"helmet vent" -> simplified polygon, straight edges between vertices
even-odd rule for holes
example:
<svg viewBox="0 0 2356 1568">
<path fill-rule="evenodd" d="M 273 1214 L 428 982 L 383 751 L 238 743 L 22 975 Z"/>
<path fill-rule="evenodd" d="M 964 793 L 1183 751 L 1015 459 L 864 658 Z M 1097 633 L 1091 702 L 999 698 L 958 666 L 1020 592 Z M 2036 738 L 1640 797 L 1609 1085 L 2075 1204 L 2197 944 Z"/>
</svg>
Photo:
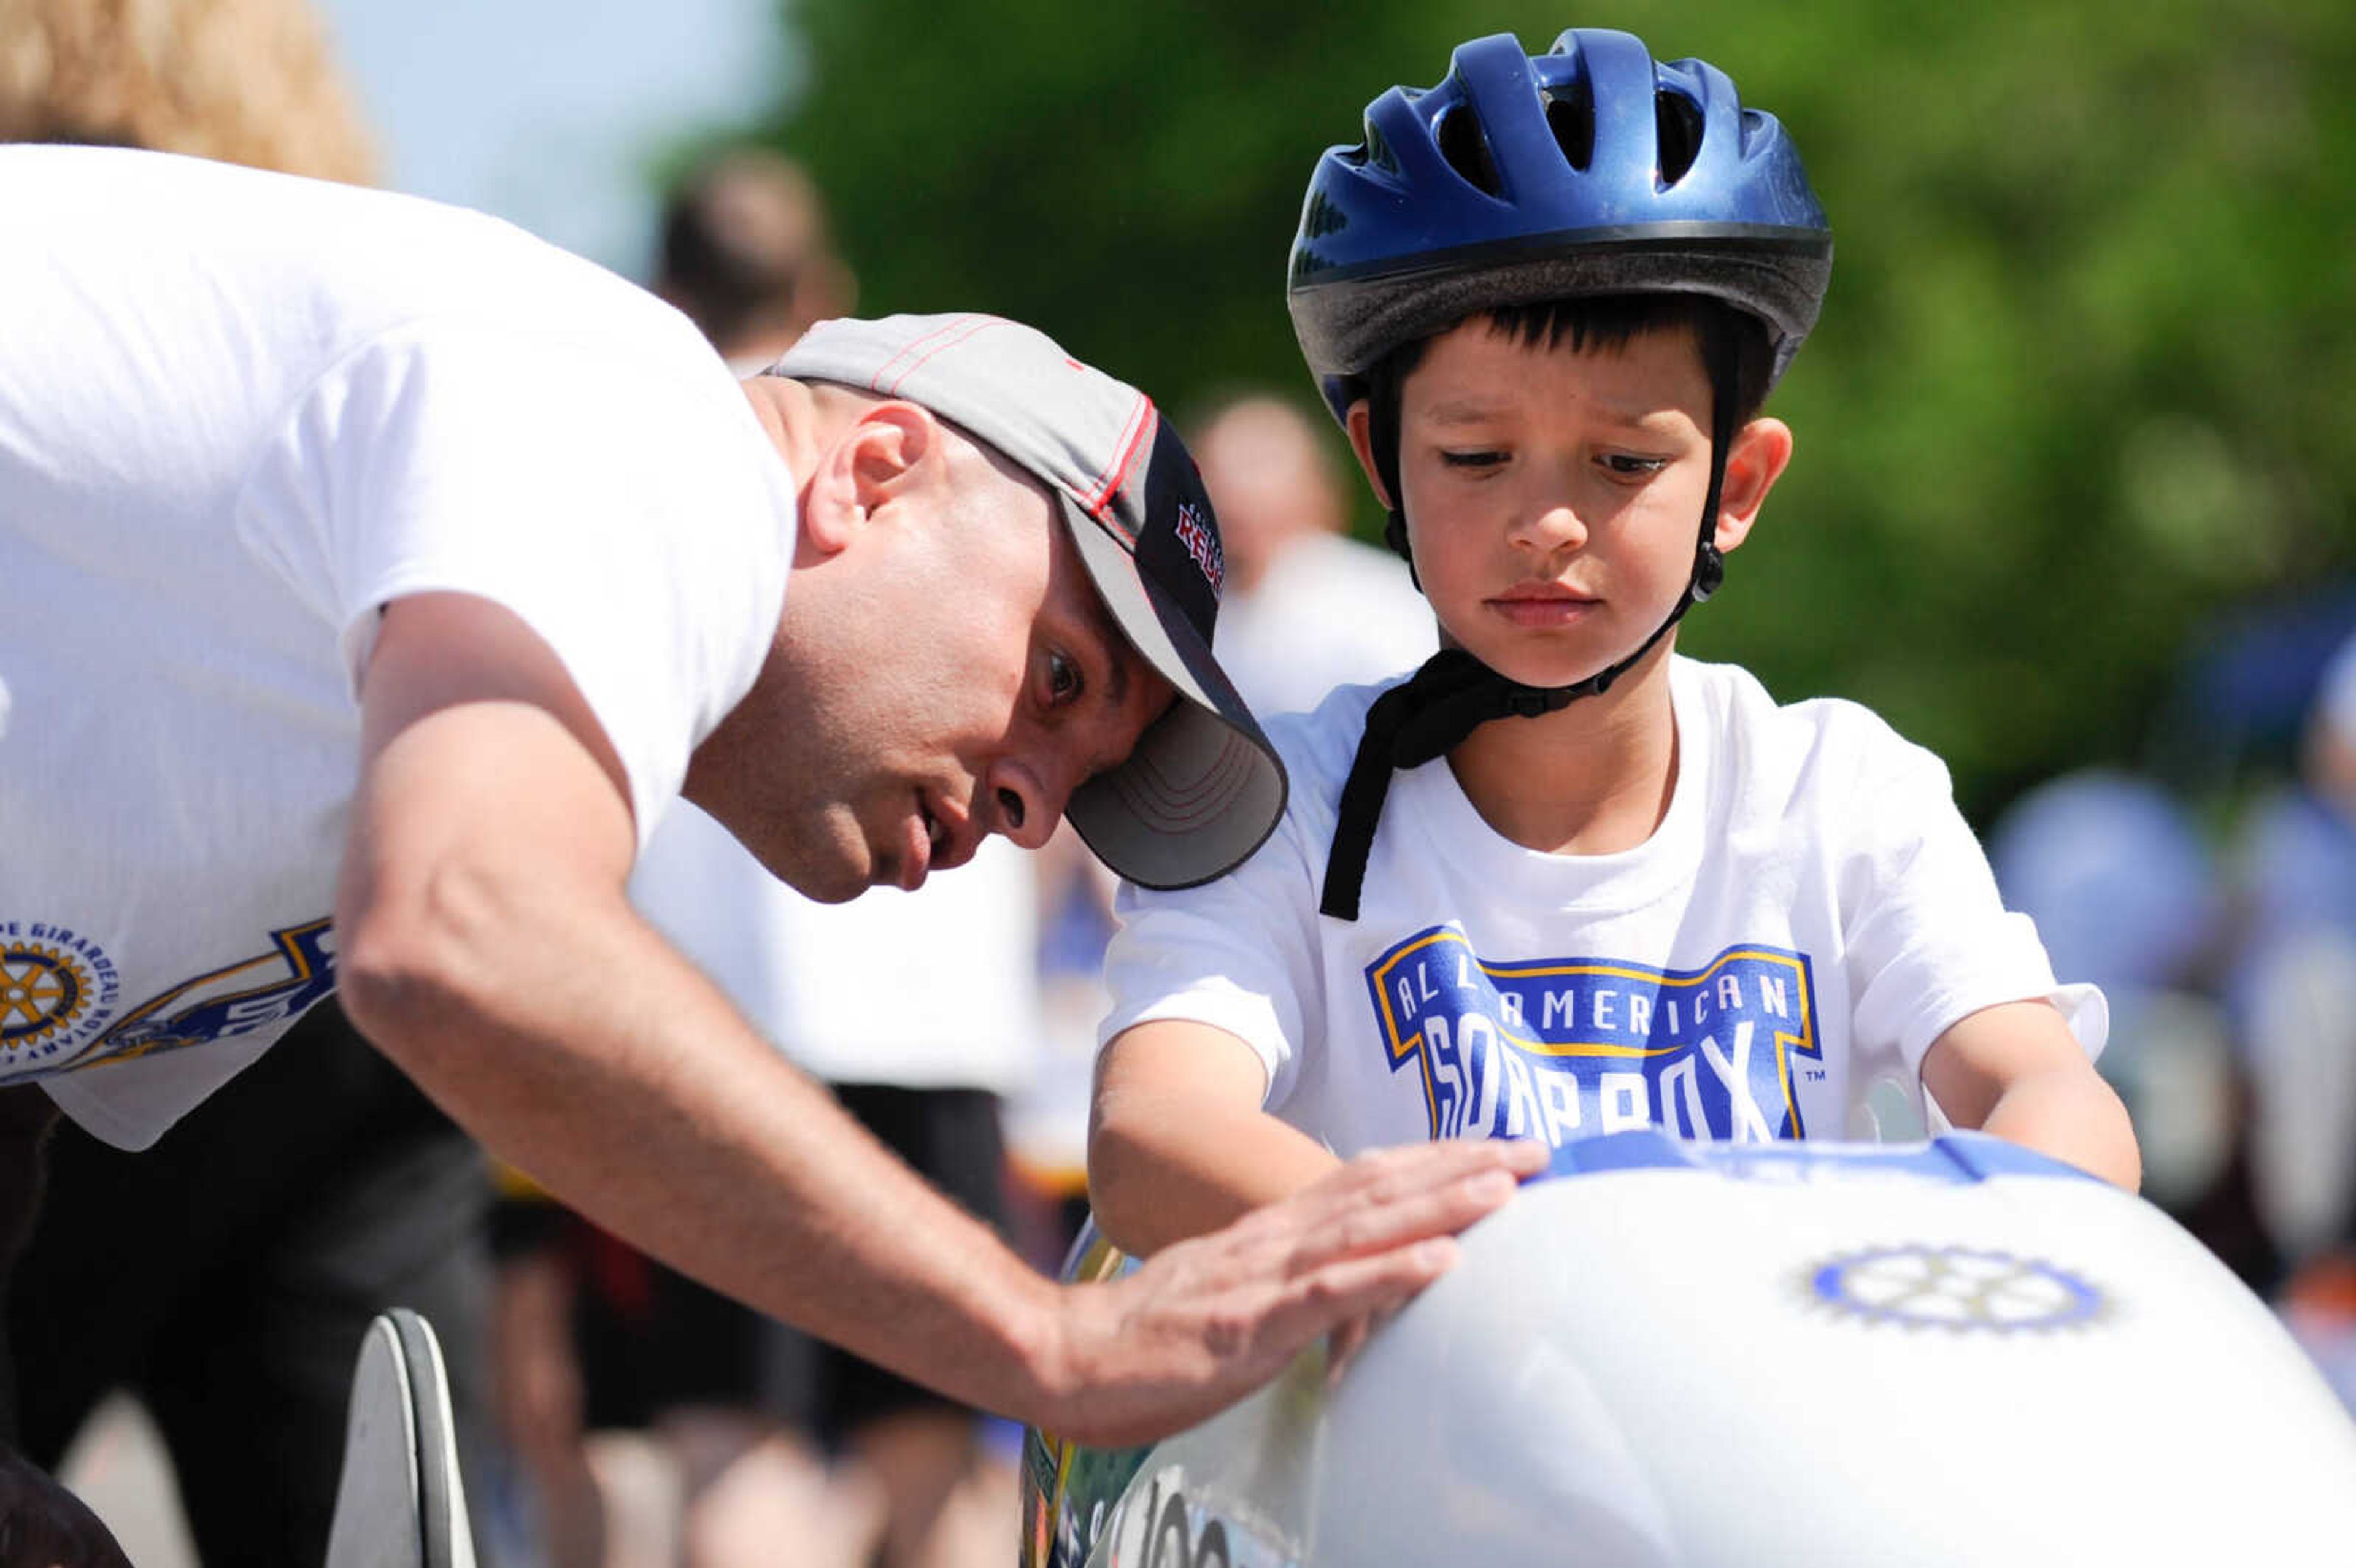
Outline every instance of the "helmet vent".
<svg viewBox="0 0 2356 1568">
<path fill-rule="evenodd" d="M 1472 186 L 1494 197 L 1500 194 L 1501 183 L 1485 138 L 1476 117 L 1465 106 L 1456 105 L 1445 111 L 1436 129 L 1436 142 L 1443 158 L 1456 173 Z"/>
<path fill-rule="evenodd" d="M 1703 133 L 1702 117 L 1698 106 L 1681 93 L 1663 91 L 1655 93 L 1659 180 L 1663 189 L 1676 184 L 1691 168 L 1700 148 Z"/>
<path fill-rule="evenodd" d="M 1586 83 L 1582 79 L 1562 92 L 1550 91 L 1543 94 L 1547 123 L 1569 166 L 1584 172 L 1592 161 L 1595 134 L 1593 102 Z"/>
</svg>

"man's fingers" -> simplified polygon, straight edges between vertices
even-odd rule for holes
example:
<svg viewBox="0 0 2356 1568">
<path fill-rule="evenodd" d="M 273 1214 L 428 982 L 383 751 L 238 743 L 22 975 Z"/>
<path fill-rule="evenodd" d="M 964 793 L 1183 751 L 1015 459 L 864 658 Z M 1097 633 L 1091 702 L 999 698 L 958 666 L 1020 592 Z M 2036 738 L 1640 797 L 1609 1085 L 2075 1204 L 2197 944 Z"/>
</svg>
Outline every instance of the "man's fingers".
<svg viewBox="0 0 2356 1568">
<path fill-rule="evenodd" d="M 1256 1211 L 1225 1230 L 1159 1251 L 1135 1275 L 1112 1285 L 1073 1287 L 1066 1299 L 1091 1307 L 1080 1316 L 1083 1363 L 1100 1358 L 1126 1371 L 1097 1378 L 1086 1404 L 1062 1420 L 1059 1430 L 1094 1444 L 1130 1444 L 1191 1424 L 1263 1381 L 1317 1336 L 1330 1334 L 1333 1367 L 1345 1366 L 1376 1324 L 1452 1266 L 1460 1253 L 1453 1234 L 1502 1205 L 1548 1157 L 1541 1146 L 1497 1141 L 1420 1146 L 1365 1155 L 1300 1194 Z"/>
<path fill-rule="evenodd" d="M 1363 1339 L 1370 1325 L 1363 1320 L 1393 1313 L 1456 1264 L 1461 1251 L 1449 1237 L 1430 1237 L 1407 1246 L 1365 1255 L 1338 1258 L 1299 1278 L 1285 1302 L 1269 1315 L 1267 1328 L 1275 1339 L 1292 1348 L 1322 1333 L 1355 1325 L 1355 1339 Z M 1353 1354 L 1355 1344 L 1344 1346 Z"/>
<path fill-rule="evenodd" d="M 1263 1211 L 1268 1222 L 1291 1231 L 1293 1267 L 1311 1270 L 1334 1259 L 1384 1252 L 1423 1238 L 1452 1234 L 1494 1211 L 1512 1196 L 1521 1177 L 1544 1165 L 1544 1150 L 1533 1145 L 1495 1143 L 1428 1146 L 1363 1157 L 1311 1190 L 1300 1204 Z"/>
<path fill-rule="evenodd" d="M 1324 1385 L 1329 1391 L 1338 1384 L 1376 1326 L 1377 1320 L 1370 1316 L 1349 1319 L 1333 1329 L 1328 1335 Z"/>
<path fill-rule="evenodd" d="M 1386 1148 L 1361 1155 L 1311 1189 L 1329 1191 L 1337 1200 L 1354 1200 L 1362 1196 L 1386 1200 L 1488 1172 L 1503 1171 L 1518 1181 L 1544 1169 L 1548 1157 L 1546 1147 L 1532 1140 L 1451 1140 Z"/>
</svg>

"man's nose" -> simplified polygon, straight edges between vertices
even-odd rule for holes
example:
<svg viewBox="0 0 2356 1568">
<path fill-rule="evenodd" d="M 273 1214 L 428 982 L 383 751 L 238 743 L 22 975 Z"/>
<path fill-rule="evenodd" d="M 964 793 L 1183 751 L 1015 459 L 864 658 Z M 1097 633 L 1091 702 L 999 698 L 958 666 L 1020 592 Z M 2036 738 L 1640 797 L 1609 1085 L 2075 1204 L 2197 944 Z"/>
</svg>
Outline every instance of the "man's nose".
<svg viewBox="0 0 2356 1568">
<path fill-rule="evenodd" d="M 1010 761 L 993 765 L 989 782 L 997 814 L 996 830 L 1026 850 L 1043 848 L 1055 831 L 1069 796 L 1069 786 L 1050 785 L 1031 767 Z"/>
</svg>

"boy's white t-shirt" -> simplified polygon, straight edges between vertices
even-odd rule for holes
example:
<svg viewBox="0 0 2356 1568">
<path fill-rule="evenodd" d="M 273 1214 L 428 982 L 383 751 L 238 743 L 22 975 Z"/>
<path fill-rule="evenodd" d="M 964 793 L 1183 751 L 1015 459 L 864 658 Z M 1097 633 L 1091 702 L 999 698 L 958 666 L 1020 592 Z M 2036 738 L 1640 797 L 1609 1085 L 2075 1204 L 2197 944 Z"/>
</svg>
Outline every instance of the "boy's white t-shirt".
<svg viewBox="0 0 2356 1568">
<path fill-rule="evenodd" d="M 0 259 L 0 1081 L 39 1077 L 65 1111 L 110 1143 L 145 1146 L 333 987 L 333 891 L 358 766 L 359 696 L 381 606 L 420 591 L 464 591 L 509 608 L 557 653 L 623 762 L 642 840 L 680 784 L 691 749 L 749 688 L 775 632 L 791 551 L 795 485 L 735 383 L 686 319 L 626 282 L 489 218 L 418 200 L 157 155 L 93 148 L 0 147 L 0 197 L 10 237 Z"/>
<path fill-rule="evenodd" d="M 1355 924 L 1317 912 L 1338 799 L 1377 687 L 1342 688 L 1312 713 L 1269 724 L 1292 777 L 1288 814 L 1272 839 L 1228 878 L 1181 892 L 1124 889 L 1107 974 L 1114 1003 L 1101 1039 L 1153 1019 L 1195 1019 L 1239 1036 L 1268 1068 L 1267 1109 L 1345 1157 L 1371 1147 L 1448 1136 L 1534 1136 L 1554 1143 L 1644 1125 L 1714 1140 L 1877 1136 L 1900 1095 L 1916 1130 L 1927 1117 L 1918 1072 L 1932 1040 L 1967 1014 L 2003 1001 L 2051 999 L 2091 1056 L 2103 1047 L 2108 1015 L 2094 987 L 2058 985 L 2029 920 L 2004 909 L 1978 844 L 1954 805 L 1944 765 L 1859 706 L 1834 699 L 1779 707 L 1745 670 L 1676 657 L 1669 669 L 1680 766 L 1668 812 L 1647 843 L 1621 854 L 1569 857 L 1526 849 L 1497 835 L 1469 803 L 1444 759 L 1395 775 L 1374 842 Z"/>
</svg>

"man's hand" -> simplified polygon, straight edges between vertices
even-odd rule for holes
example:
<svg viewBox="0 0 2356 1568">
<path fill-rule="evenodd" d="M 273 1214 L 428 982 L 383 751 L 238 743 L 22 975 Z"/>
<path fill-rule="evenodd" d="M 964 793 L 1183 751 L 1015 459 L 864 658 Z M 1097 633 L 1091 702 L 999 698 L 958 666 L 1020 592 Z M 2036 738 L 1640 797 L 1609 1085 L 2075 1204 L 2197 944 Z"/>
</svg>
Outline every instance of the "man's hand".
<svg viewBox="0 0 2356 1568">
<path fill-rule="evenodd" d="M 12 1451 L 0 1447 L 0 1563 L 24 1568 L 130 1568 L 127 1558 L 97 1516 L 57 1480 Z"/>
<path fill-rule="evenodd" d="M 1073 1287 L 1066 1293 L 1064 1328 L 1067 1369 L 1057 1405 L 1042 1423 L 1059 1435 L 1106 1446 L 1148 1441 L 1200 1422 L 1269 1379 L 1314 1338 L 1333 1330 L 1354 1344 L 1370 1317 L 1398 1307 L 1452 1264 L 1457 1250 L 1451 1235 L 1505 1203 L 1518 1181 L 1545 1166 L 1546 1151 L 1533 1142 L 1448 1142 L 1365 1154 L 1284 1202 L 1261 1209 L 1224 1230 L 1171 1246 L 1119 1282 Z"/>
</svg>

